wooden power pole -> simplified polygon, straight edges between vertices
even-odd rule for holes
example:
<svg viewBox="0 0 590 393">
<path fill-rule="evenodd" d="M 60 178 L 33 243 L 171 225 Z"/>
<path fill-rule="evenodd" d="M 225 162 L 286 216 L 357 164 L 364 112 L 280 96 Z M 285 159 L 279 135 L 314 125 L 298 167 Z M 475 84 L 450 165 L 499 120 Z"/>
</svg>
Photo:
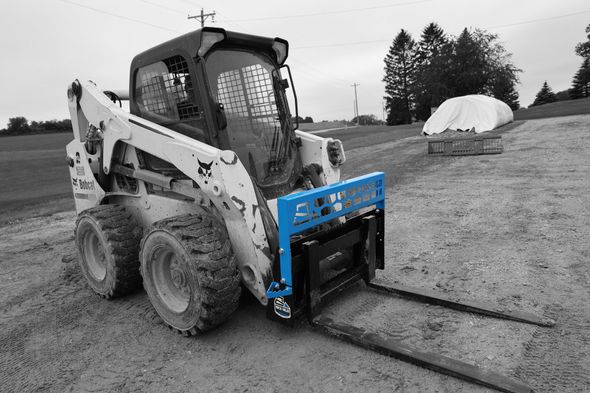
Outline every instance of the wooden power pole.
<svg viewBox="0 0 590 393">
<path fill-rule="evenodd" d="M 205 15 L 203 8 L 201 8 L 201 11 L 199 15 L 195 15 L 193 16 L 189 15 L 186 19 L 197 19 L 199 20 L 201 24 L 201 28 L 203 28 L 208 17 L 212 17 L 212 21 L 214 24 L 214 17 L 216 13 L 214 11 L 211 13 L 206 13 Z"/>
<path fill-rule="evenodd" d="M 354 87 L 355 95 L 355 102 L 354 100 L 355 106 L 355 115 L 357 122 L 357 126 L 359 123 L 358 105 L 357 90 L 357 86 L 361 86 L 355 82 L 352 86 Z"/>
</svg>

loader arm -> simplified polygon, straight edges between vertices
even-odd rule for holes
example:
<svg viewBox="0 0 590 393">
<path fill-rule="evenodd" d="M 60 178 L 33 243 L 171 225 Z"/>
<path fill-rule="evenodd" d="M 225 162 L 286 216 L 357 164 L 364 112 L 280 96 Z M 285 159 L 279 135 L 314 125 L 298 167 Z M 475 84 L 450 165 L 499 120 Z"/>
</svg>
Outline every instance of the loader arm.
<svg viewBox="0 0 590 393">
<path fill-rule="evenodd" d="M 75 138 L 68 150 L 68 162 L 74 162 L 74 156 L 83 152 L 88 126 L 92 125 L 102 131 L 102 171 L 106 174 L 111 173 L 118 163 L 113 160 L 115 148 L 120 143 L 125 143 L 172 164 L 192 180 L 195 188 L 201 192 L 206 203 L 212 204 L 224 219 L 232 245 L 237 257 L 245 284 L 262 304 L 267 304 L 266 288 L 271 279 L 271 255 L 253 185 L 246 170 L 233 151 L 221 150 L 126 112 L 113 103 L 94 83 L 75 81 L 68 91 L 69 110 L 73 123 Z M 109 196 L 108 192 L 102 196 Z"/>
</svg>

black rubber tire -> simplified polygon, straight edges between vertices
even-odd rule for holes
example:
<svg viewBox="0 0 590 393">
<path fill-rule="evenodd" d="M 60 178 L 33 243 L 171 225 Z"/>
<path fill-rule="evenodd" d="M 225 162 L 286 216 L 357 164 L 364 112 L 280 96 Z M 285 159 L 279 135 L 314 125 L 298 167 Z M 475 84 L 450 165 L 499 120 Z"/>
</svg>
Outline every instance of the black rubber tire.
<svg viewBox="0 0 590 393">
<path fill-rule="evenodd" d="M 125 295 L 132 292 L 141 286 L 141 276 L 139 270 L 138 250 L 142 232 L 134 218 L 123 206 L 113 205 L 102 205 L 84 211 L 79 214 L 76 224 L 75 239 L 78 252 L 78 261 L 82 272 L 92 289 L 103 298 L 110 299 Z"/>
<path fill-rule="evenodd" d="M 241 277 L 225 226 L 210 214 L 189 214 L 174 217 L 156 222 L 142 239 L 140 249 L 141 272 L 145 289 L 156 311 L 169 326 L 186 336 L 195 335 L 211 329 L 226 321 L 238 307 L 241 290 L 240 283 Z"/>
</svg>

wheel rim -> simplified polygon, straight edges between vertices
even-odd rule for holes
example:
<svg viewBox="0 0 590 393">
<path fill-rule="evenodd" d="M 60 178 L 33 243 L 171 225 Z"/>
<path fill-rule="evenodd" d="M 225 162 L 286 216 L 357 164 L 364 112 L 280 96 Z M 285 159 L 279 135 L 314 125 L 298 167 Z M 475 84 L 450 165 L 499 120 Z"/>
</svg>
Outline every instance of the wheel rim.
<svg viewBox="0 0 590 393">
<path fill-rule="evenodd" d="M 187 276 L 182 259 L 178 257 L 172 248 L 166 245 L 162 245 L 155 249 L 151 259 L 152 263 L 152 280 L 157 293 L 159 297 L 168 309 L 180 314 L 188 308 L 190 300 L 190 288 Z"/>
<path fill-rule="evenodd" d="M 104 245 L 96 232 L 92 230 L 88 230 L 84 238 L 84 252 L 86 259 L 89 272 L 97 281 L 102 281 L 106 276 L 107 267 L 106 256 L 104 250 Z"/>
</svg>

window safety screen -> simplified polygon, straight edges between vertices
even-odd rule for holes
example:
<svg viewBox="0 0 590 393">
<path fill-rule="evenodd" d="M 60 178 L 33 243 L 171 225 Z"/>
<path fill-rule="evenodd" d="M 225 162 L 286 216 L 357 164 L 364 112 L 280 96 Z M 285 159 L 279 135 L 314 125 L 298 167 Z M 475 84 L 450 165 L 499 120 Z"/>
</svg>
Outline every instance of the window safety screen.
<svg viewBox="0 0 590 393">
<path fill-rule="evenodd" d="M 175 56 L 162 61 L 158 62 L 139 69 L 136 78 L 136 101 L 142 114 L 161 120 L 168 119 L 176 121 L 191 120 L 199 117 L 199 111 L 194 99 L 195 95 L 187 63 L 181 56 Z"/>
<path fill-rule="evenodd" d="M 217 79 L 217 96 L 218 102 L 223 103 L 228 121 L 236 133 L 248 132 L 255 126 L 257 133 L 272 135 L 276 127 L 280 126 L 271 75 L 261 64 L 255 64 L 236 70 L 227 71 L 219 75 Z M 266 140 L 266 145 L 270 146 L 273 142 Z"/>
<path fill-rule="evenodd" d="M 227 124 L 227 135 L 231 150 L 235 152 L 249 173 L 263 186 L 282 184 L 290 177 L 294 169 L 296 155 L 289 141 L 291 131 L 289 110 L 283 92 L 280 73 L 270 59 L 260 53 L 236 50 L 216 50 L 209 55 L 206 61 L 207 76 L 212 97 L 223 106 Z"/>
</svg>

